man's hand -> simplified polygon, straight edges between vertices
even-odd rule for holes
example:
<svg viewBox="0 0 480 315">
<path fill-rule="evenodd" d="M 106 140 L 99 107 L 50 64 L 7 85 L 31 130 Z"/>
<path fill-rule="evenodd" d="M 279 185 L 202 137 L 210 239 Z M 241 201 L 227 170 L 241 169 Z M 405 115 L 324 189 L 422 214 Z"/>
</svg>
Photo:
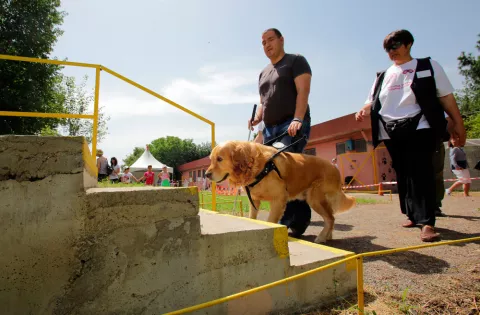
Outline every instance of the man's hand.
<svg viewBox="0 0 480 315">
<path fill-rule="evenodd" d="M 288 130 L 288 134 L 293 137 L 297 134 L 297 131 L 301 129 L 302 125 L 302 123 L 298 121 L 294 120 L 290 123 Z"/>
<path fill-rule="evenodd" d="M 261 122 L 261 119 L 255 118 L 253 121 L 249 119 L 248 122 L 248 129 L 253 131 L 254 129 L 253 127 L 257 125 Z"/>
</svg>

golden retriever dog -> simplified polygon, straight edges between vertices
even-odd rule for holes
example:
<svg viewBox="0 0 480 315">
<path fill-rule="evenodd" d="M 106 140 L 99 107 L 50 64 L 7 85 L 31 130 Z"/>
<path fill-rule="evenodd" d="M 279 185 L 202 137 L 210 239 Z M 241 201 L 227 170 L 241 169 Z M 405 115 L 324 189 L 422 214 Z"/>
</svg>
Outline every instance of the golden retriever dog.
<svg viewBox="0 0 480 315">
<path fill-rule="evenodd" d="M 315 243 L 322 243 L 332 239 L 335 218 L 335 214 L 346 211 L 355 205 L 355 199 L 344 194 L 341 188 L 342 183 L 338 169 L 328 161 L 318 157 L 304 154 L 282 152 L 273 160 L 281 176 L 281 179 L 276 171 L 272 171 L 250 190 L 251 196 L 257 210 L 261 201 L 269 201 L 271 209 L 268 218 L 268 222 L 278 223 L 284 212 L 288 201 L 296 199 L 306 200 L 311 208 L 324 218 L 324 228 L 315 239 Z M 246 186 L 254 182 L 256 177 L 264 168 L 269 158 L 277 152 L 275 148 L 252 142 L 240 141 L 229 141 L 214 148 L 210 156 L 211 163 L 206 173 L 206 177 L 217 183 L 227 180 L 234 186 Z M 257 218 L 258 211 L 250 205 L 250 212 L 249 217 L 253 219 Z"/>
</svg>

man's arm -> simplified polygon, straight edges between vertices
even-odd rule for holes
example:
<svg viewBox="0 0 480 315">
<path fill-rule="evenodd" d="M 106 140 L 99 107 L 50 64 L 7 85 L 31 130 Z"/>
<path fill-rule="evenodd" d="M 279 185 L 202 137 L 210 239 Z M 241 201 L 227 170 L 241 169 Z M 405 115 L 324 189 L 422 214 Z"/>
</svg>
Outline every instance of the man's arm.
<svg viewBox="0 0 480 315">
<path fill-rule="evenodd" d="M 453 93 L 452 93 L 445 96 L 438 98 L 444 110 L 452 121 L 453 125 L 449 131 L 451 135 L 451 139 L 453 143 L 461 147 L 465 145 L 466 139 L 466 133 L 464 125 L 463 118 L 462 118 Z"/>
<path fill-rule="evenodd" d="M 304 73 L 304 74 L 297 76 L 294 80 L 296 87 L 297 92 L 296 105 L 295 116 L 293 117 L 303 120 L 307 109 L 309 93 L 310 93 L 311 79 L 312 75 L 308 73 Z"/>
</svg>

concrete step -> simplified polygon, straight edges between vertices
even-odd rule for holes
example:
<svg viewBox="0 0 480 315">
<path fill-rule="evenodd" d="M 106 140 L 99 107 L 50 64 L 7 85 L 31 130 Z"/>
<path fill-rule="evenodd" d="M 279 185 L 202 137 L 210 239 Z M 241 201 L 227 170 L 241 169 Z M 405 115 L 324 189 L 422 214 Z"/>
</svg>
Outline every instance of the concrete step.
<svg viewBox="0 0 480 315">
<path fill-rule="evenodd" d="M 354 255 L 355 253 L 306 241 L 295 238 L 289 237 L 288 242 L 291 266 L 295 268 L 308 269 L 312 269 Z"/>
<path fill-rule="evenodd" d="M 272 244 L 279 255 L 283 257 L 289 257 L 290 265 L 294 271 L 299 270 L 308 270 L 354 255 L 354 253 L 290 237 L 288 237 L 288 232 L 285 226 L 268 222 L 224 214 L 220 214 L 216 212 L 201 209 L 199 213 L 200 217 L 201 231 L 202 235 L 223 235 L 234 234 L 236 239 L 240 239 L 242 244 L 250 246 L 253 251 L 256 247 L 263 246 L 263 243 Z M 253 239 L 250 235 L 254 235 Z M 250 241 L 254 242 L 249 244 Z"/>
</svg>

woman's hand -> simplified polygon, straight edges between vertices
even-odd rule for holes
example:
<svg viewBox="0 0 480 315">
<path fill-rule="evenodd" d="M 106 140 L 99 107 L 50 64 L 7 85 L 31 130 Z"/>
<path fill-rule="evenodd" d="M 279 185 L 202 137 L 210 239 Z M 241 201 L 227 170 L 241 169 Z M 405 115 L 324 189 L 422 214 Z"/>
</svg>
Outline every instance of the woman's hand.
<svg viewBox="0 0 480 315">
<path fill-rule="evenodd" d="M 365 119 L 363 118 L 370 115 L 371 108 L 371 104 L 367 104 L 359 111 L 355 114 L 355 118 L 357 122 L 361 122 Z"/>
</svg>

